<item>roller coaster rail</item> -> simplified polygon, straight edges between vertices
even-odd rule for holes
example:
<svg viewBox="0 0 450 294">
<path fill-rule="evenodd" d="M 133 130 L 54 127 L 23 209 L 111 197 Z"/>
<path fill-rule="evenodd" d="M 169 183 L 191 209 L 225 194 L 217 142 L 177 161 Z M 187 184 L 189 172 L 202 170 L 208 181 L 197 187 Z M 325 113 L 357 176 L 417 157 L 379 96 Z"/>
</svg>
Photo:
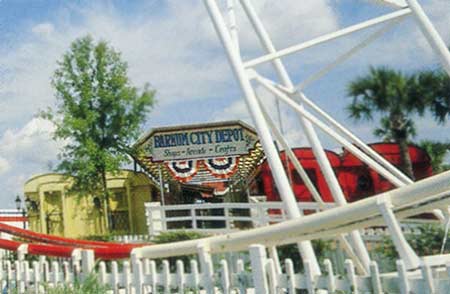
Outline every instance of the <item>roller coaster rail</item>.
<svg viewBox="0 0 450 294">
<path fill-rule="evenodd" d="M 431 211 L 443 222 L 449 224 L 450 184 L 450 171 L 415 183 L 314 103 L 302 90 L 353 56 L 407 17 L 414 19 L 446 71 L 450 76 L 450 52 L 417 0 L 379 0 L 374 2 L 391 5 L 395 11 L 280 50 L 276 49 L 271 37 L 250 0 L 203 0 L 208 13 L 243 93 L 250 114 L 253 120 L 279 192 L 287 221 L 243 231 L 231 232 L 202 239 L 158 245 L 134 244 L 129 245 L 92 243 L 34 234 L 25 230 L 12 229 L 6 226 L 0 226 L 0 231 L 38 240 L 46 244 L 32 244 L 0 239 L 0 247 L 18 252 L 18 259 L 13 263 L 3 260 L 0 265 L 0 280 L 5 291 L 14 289 L 21 293 L 28 291 L 43 293 L 43 283 L 54 286 L 60 283 L 70 284 L 77 280 L 85 280 L 95 268 L 95 258 L 112 259 L 110 267 L 105 261 L 100 262 L 96 271 L 100 282 L 110 286 L 113 293 L 295 293 L 298 289 L 311 293 L 405 293 L 447 293 L 450 286 L 450 255 L 417 256 L 406 240 L 401 228 L 400 219 Z M 396 189 L 348 205 L 315 129 L 321 130 L 394 185 Z M 334 207 L 328 207 L 323 201 L 298 159 L 294 156 L 281 128 L 276 126 L 255 90 L 257 86 L 265 89 L 299 115 L 300 124 L 317 160 L 334 200 Z M 312 75 L 296 85 L 285 67 L 284 58 L 301 51 L 375 26 L 379 29 Z M 371 260 L 360 233 L 362 229 L 381 225 L 386 226 L 400 258 L 397 262 L 397 272 L 381 273 L 377 264 Z M 283 147 L 316 202 L 320 212 L 304 216 L 300 210 L 279 156 L 274 139 Z M 320 266 L 310 240 L 335 237 L 342 244 L 349 258 L 346 262 L 344 274 L 336 274 L 330 260 Z M 239 37 L 238 15 L 245 15 L 266 54 L 247 61 L 243 56 Z M 304 271 L 295 273 L 292 261 L 287 260 L 282 268 L 275 248 L 280 245 L 297 243 Z M 239 259 L 235 262 L 225 259 L 217 261 L 218 255 L 231 252 L 248 252 L 250 264 Z M 278 80 L 272 80 L 258 71 L 258 65 L 271 64 Z M 168 260 L 187 255 L 197 256 L 188 264 L 180 260 L 173 267 Z M 65 261 L 55 261 L 50 264 L 45 260 L 44 255 L 63 257 Z M 25 259 L 26 255 L 40 255 L 40 261 L 31 264 Z M 121 268 L 115 259 L 128 258 Z M 244 13 L 237 13 L 238 1 Z"/>
</svg>

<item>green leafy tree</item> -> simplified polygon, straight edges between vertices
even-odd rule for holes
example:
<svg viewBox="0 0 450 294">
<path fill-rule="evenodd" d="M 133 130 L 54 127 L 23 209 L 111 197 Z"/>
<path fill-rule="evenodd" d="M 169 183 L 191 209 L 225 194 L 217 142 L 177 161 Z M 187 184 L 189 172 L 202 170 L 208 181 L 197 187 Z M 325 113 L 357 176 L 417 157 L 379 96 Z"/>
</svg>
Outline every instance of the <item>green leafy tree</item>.
<svg viewBox="0 0 450 294">
<path fill-rule="evenodd" d="M 372 120 L 376 113 L 381 115 L 380 127 L 374 130 L 375 135 L 381 137 L 386 141 L 393 141 L 399 145 L 401 161 L 401 169 L 410 177 L 414 179 L 412 165 L 408 150 L 408 145 L 409 141 L 415 134 L 415 125 L 412 115 L 423 115 L 426 109 L 426 102 L 423 98 L 423 94 L 422 89 L 419 85 L 417 75 L 407 75 L 400 72 L 385 67 L 375 68 L 371 67 L 369 72 L 366 76 L 360 77 L 351 82 L 348 87 L 348 95 L 354 99 L 347 109 L 351 118 L 358 120 Z"/>
<path fill-rule="evenodd" d="M 439 173 L 449 169 L 450 168 L 445 162 L 445 158 L 447 153 L 450 149 L 450 143 L 445 143 L 428 140 L 424 140 L 419 143 L 419 146 L 425 150 L 428 154 L 430 156 L 432 168 L 434 173 Z"/>
<path fill-rule="evenodd" d="M 101 195 L 108 201 L 108 192 L 106 186 L 106 173 L 116 174 L 122 165 L 130 161 L 129 156 L 133 151 L 130 144 L 138 137 L 142 125 L 154 102 L 154 92 L 147 84 L 141 91 L 133 86 L 127 76 L 127 63 L 121 59 L 121 54 L 103 41 L 95 43 L 89 35 L 75 40 L 59 62 L 52 80 L 57 103 L 55 108 L 44 111 L 40 114 L 55 124 L 56 128 L 53 139 L 62 140 L 66 142 L 59 156 L 61 161 L 55 170 L 75 178 L 73 189 L 78 191 L 93 193 Z"/>
</svg>

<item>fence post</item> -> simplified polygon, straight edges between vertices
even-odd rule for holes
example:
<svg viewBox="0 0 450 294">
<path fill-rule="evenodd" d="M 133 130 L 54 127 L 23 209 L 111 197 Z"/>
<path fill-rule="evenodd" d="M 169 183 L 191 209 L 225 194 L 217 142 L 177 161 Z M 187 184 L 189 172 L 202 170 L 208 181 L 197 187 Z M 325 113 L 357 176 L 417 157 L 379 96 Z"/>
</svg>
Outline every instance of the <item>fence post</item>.
<svg viewBox="0 0 450 294">
<path fill-rule="evenodd" d="M 374 261 L 372 261 L 370 265 L 370 273 L 373 291 L 374 294 L 382 294 L 382 285 L 381 283 L 379 271 L 377 263 Z"/>
<path fill-rule="evenodd" d="M 220 265 L 221 263 L 221 273 L 222 293 L 227 294 L 231 293 L 230 292 L 230 276 L 229 271 L 228 264 L 226 260 L 221 260 Z"/>
<path fill-rule="evenodd" d="M 40 272 L 39 267 L 40 269 L 39 263 L 36 261 L 34 261 L 33 264 L 33 276 L 34 288 L 34 292 L 35 294 L 39 294 L 39 288 L 41 283 L 40 282 Z"/>
<path fill-rule="evenodd" d="M 258 205 L 258 213 L 259 223 L 260 221 L 259 227 L 267 226 L 268 222 L 266 218 L 266 210 L 262 205 Z"/>
<path fill-rule="evenodd" d="M 332 263 L 329 259 L 325 259 L 327 260 L 324 260 L 325 271 L 327 272 L 327 288 L 330 294 L 336 292 L 336 282 L 333 269 Z"/>
<path fill-rule="evenodd" d="M 230 212 L 228 207 L 226 206 L 224 208 L 225 226 L 225 227 L 227 231 L 227 232 L 231 230 L 231 229 Z"/>
<path fill-rule="evenodd" d="M 287 279 L 288 294 L 292 294 L 296 293 L 296 287 L 294 267 L 293 263 L 291 259 L 286 259 L 285 262 L 286 271 Z"/>
<path fill-rule="evenodd" d="M 143 289 L 143 267 L 142 263 L 134 252 L 131 256 L 132 271 L 134 279 L 135 280 L 131 283 L 134 284 L 135 294 L 141 294 L 144 292 Z"/>
<path fill-rule="evenodd" d="M 160 212 L 161 216 L 160 215 L 161 221 L 161 227 L 163 231 L 167 231 L 166 213 L 165 206 L 162 206 L 161 204 L 160 208 Z"/>
<path fill-rule="evenodd" d="M 162 264 L 163 266 L 162 273 L 163 277 L 163 281 L 164 293 L 166 294 L 170 294 L 171 292 L 171 283 L 170 266 L 168 260 L 163 260 Z"/>
<path fill-rule="evenodd" d="M 213 294 L 214 292 L 213 269 L 213 267 L 210 253 L 210 249 L 209 244 L 203 242 L 198 244 L 197 249 L 201 269 L 203 277 L 204 277 L 204 285 L 206 290 L 208 294 Z"/>
<path fill-rule="evenodd" d="M 192 229 L 196 229 L 198 228 L 197 221 L 196 212 L 195 208 L 191 208 L 190 211 L 192 222 Z"/>
<path fill-rule="evenodd" d="M 93 250 L 82 250 L 81 253 L 81 269 L 82 271 L 81 276 L 82 280 L 85 280 L 93 270 L 95 265 L 95 261 L 94 252 Z"/>
<path fill-rule="evenodd" d="M 424 263 L 421 266 L 421 268 L 422 276 L 424 280 L 424 284 L 427 291 L 427 293 L 433 294 L 436 293 L 433 275 L 431 271 L 431 267 L 428 264 Z"/>
<path fill-rule="evenodd" d="M 401 294 L 409 294 L 410 292 L 410 287 L 408 278 L 404 262 L 400 259 L 401 260 L 397 260 L 397 267 L 398 277 L 399 281 L 398 282 Z"/>
<path fill-rule="evenodd" d="M 349 283 L 351 285 L 352 289 L 351 293 L 356 294 L 360 293 L 359 292 L 359 291 L 356 278 L 354 266 L 353 262 L 350 260 L 346 260 L 344 264 L 345 264 L 345 268 Z"/>
<path fill-rule="evenodd" d="M 176 264 L 177 281 L 178 287 L 178 293 L 182 294 L 185 293 L 185 276 L 184 265 L 183 261 L 177 259 Z"/>
<path fill-rule="evenodd" d="M 122 275 L 123 273 L 123 279 L 125 291 L 126 294 L 130 294 L 132 293 L 131 288 L 131 272 L 130 263 L 127 261 L 126 260 L 123 264 L 123 270 Z"/>
<path fill-rule="evenodd" d="M 21 269 L 21 262 L 18 260 L 17 259 L 14 263 L 15 269 L 15 276 L 16 286 L 17 292 L 21 294 L 24 293 L 25 293 L 25 289 L 24 284 L 22 280 Z"/>
<path fill-rule="evenodd" d="M 315 292 L 315 279 L 311 265 L 311 262 L 308 260 L 304 260 L 303 265 L 304 263 L 305 274 L 307 290 L 309 294 L 314 294 Z"/>
<path fill-rule="evenodd" d="M 150 263 L 149 264 L 150 270 L 149 268 L 150 274 L 150 281 L 151 285 L 152 293 L 157 293 L 157 279 L 156 262 L 152 260 L 148 262 Z"/>
<path fill-rule="evenodd" d="M 21 244 L 17 249 L 17 256 L 18 260 L 22 262 L 25 258 L 25 256 L 28 252 L 28 245 L 26 244 Z"/>
<path fill-rule="evenodd" d="M 267 259 L 266 250 L 264 246 L 260 245 L 252 245 L 249 247 L 251 263 L 253 279 L 254 282 L 255 292 L 259 294 L 269 293 L 267 278 L 266 271 L 266 263 Z"/>
<path fill-rule="evenodd" d="M 29 262 L 25 260 L 24 262 L 23 260 L 23 276 L 25 289 L 29 289 L 28 288 L 31 283 L 30 274 L 30 269 Z"/>
<path fill-rule="evenodd" d="M 273 260 L 276 271 L 279 275 L 281 272 L 281 267 L 279 259 L 279 257 L 276 246 L 270 246 L 269 249 L 269 255 L 272 260 Z"/>
<path fill-rule="evenodd" d="M 99 263 L 99 279 L 101 284 L 104 285 L 108 284 L 106 268 L 106 264 L 103 261 Z"/>
<path fill-rule="evenodd" d="M 199 284 L 199 274 L 198 265 L 197 261 L 193 259 L 193 260 L 190 261 L 191 272 L 192 282 L 194 286 L 194 293 L 196 293 L 198 292 Z"/>
<path fill-rule="evenodd" d="M 53 287 L 57 287 L 59 282 L 59 265 L 57 261 L 53 261 L 51 264 L 51 282 L 53 283 Z"/>
<path fill-rule="evenodd" d="M 116 261 L 113 261 L 111 264 L 111 280 L 113 293 L 115 294 L 119 293 L 119 285 L 120 281 L 118 271 L 118 265 Z"/>
<path fill-rule="evenodd" d="M 278 275 L 273 259 L 271 259 L 271 258 L 267 260 L 266 265 L 266 271 L 268 275 L 269 289 L 270 293 L 276 293 L 280 292 L 278 290 L 279 285 L 278 284 Z"/>
<path fill-rule="evenodd" d="M 447 262 L 446 267 L 447 275 L 450 280 L 450 262 Z"/>
<path fill-rule="evenodd" d="M 152 217 L 153 217 L 152 210 L 149 203 L 145 203 L 145 211 L 147 227 L 148 227 L 148 232 L 149 236 L 153 236 L 154 234 L 153 220 Z"/>
</svg>

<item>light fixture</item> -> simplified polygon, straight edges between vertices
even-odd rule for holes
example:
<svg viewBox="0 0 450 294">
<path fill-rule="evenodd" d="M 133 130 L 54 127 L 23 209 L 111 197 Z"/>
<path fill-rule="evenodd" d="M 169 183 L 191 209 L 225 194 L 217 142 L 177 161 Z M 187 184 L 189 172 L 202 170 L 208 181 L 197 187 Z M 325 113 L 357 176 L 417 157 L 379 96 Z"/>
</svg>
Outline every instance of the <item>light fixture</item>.
<svg viewBox="0 0 450 294">
<path fill-rule="evenodd" d="M 20 210 L 22 205 L 21 206 L 21 202 L 22 202 L 20 197 L 18 194 L 15 200 L 15 202 L 17 210 Z"/>
</svg>

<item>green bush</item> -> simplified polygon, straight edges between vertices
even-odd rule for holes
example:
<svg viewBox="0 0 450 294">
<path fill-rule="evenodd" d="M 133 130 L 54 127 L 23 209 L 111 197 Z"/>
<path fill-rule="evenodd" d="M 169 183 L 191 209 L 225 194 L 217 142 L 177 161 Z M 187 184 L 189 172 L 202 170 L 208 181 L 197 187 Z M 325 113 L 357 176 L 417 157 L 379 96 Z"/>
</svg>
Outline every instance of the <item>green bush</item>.
<svg viewBox="0 0 450 294">
<path fill-rule="evenodd" d="M 77 281 L 76 280 L 72 286 L 67 284 L 57 285 L 56 287 L 52 287 L 47 284 L 43 284 L 44 293 L 49 294 L 107 294 L 109 290 L 110 290 L 108 286 L 100 284 L 95 273 L 91 273 L 83 282 Z M 8 293 L 16 294 L 20 292 L 16 289 L 8 289 Z M 29 290 L 24 293 L 34 293 L 34 290 Z"/>
<path fill-rule="evenodd" d="M 81 282 L 75 282 L 72 288 L 66 284 L 51 288 L 46 286 L 45 293 L 50 294 L 108 294 L 109 287 L 105 285 L 100 284 L 95 274 L 90 274 L 85 281 Z"/>
<path fill-rule="evenodd" d="M 168 232 L 164 232 L 152 239 L 152 242 L 159 244 L 171 243 L 175 242 L 191 240 L 199 239 L 203 238 L 208 237 L 208 235 L 196 232 L 182 231 L 172 231 Z M 181 256 L 166 258 L 169 262 L 171 271 L 175 271 L 176 267 L 176 261 L 181 260 L 185 266 L 185 270 L 190 271 L 190 260 L 197 258 L 193 255 L 189 255 L 185 256 Z M 161 267 L 162 259 L 158 259 L 154 261 L 156 261 L 158 266 Z"/>
<path fill-rule="evenodd" d="M 443 226 L 438 224 L 425 224 L 417 227 L 419 234 L 405 234 L 405 237 L 410 245 L 417 255 L 422 256 L 433 255 L 440 254 L 442 244 L 445 233 Z M 395 262 L 399 257 L 395 247 L 390 237 L 387 236 L 373 249 L 373 259 L 386 264 L 386 268 L 390 271 L 395 270 L 396 267 Z M 447 236 L 448 240 L 443 253 L 449 253 L 450 234 Z"/>
<path fill-rule="evenodd" d="M 277 247 L 278 256 L 281 264 L 284 268 L 285 259 L 291 259 L 293 263 L 296 272 L 303 270 L 303 265 L 297 244 L 291 244 L 289 245 L 285 245 Z M 323 240 L 319 239 L 320 240 L 313 240 L 312 243 L 315 252 L 320 265 L 324 264 L 323 263 L 324 259 L 328 257 L 327 254 L 331 251 L 332 247 L 332 241 Z"/>
<path fill-rule="evenodd" d="M 170 232 L 164 232 L 157 236 L 152 239 L 153 243 L 160 244 L 169 243 L 182 241 L 198 239 L 208 237 L 208 235 L 197 232 L 181 231 L 172 231 Z"/>
</svg>

